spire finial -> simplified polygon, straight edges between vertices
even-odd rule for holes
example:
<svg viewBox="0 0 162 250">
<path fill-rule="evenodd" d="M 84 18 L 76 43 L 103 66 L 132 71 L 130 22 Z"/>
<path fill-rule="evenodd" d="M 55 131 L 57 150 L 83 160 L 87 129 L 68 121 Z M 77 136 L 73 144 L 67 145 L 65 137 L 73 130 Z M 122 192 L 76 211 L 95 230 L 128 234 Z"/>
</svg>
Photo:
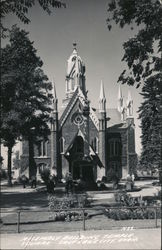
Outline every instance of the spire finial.
<svg viewBox="0 0 162 250">
<path fill-rule="evenodd" d="M 121 85 L 119 85 L 118 94 L 118 100 L 122 99 L 123 98 L 122 94 Z"/>
<path fill-rule="evenodd" d="M 99 99 L 99 112 L 105 112 L 106 110 L 106 101 L 104 89 L 103 81 L 101 80 L 100 94 Z"/>
<path fill-rule="evenodd" d="M 133 116 L 133 100 L 131 96 L 131 92 L 129 88 L 128 92 L 127 105 L 127 117 L 132 116 Z"/>
<path fill-rule="evenodd" d="M 76 49 L 77 43 L 75 41 L 73 44 L 73 48 Z"/>
<path fill-rule="evenodd" d="M 105 94 L 104 89 L 103 80 L 101 80 L 100 93 L 100 99 L 105 99 Z"/>
<path fill-rule="evenodd" d="M 126 100 L 131 101 L 132 101 L 131 92 L 129 88 L 128 93 L 128 99 Z"/>
<path fill-rule="evenodd" d="M 119 85 L 118 94 L 118 111 L 121 113 L 123 105 L 123 97 L 121 89 L 121 85 Z"/>
</svg>

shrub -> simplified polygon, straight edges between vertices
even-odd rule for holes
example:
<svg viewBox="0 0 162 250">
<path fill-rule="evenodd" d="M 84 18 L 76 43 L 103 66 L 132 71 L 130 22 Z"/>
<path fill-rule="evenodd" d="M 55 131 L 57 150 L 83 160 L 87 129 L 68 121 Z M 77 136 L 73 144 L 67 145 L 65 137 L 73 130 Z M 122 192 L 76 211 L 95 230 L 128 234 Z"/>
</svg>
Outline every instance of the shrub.
<svg viewBox="0 0 162 250">
<path fill-rule="evenodd" d="M 65 222 L 76 221 L 83 220 L 83 213 L 81 212 L 77 212 L 73 211 L 71 212 L 67 211 L 65 212 L 55 213 L 51 218 L 55 221 L 67 221 Z M 86 219 L 90 218 L 88 217 L 88 213 L 85 212 L 84 215 L 85 219 Z"/>
<path fill-rule="evenodd" d="M 116 220 L 120 220 L 137 219 L 155 219 L 155 210 L 151 208 L 146 207 L 144 208 L 139 208 L 141 207 L 133 209 L 132 208 L 128 209 L 127 208 L 109 209 L 105 209 L 105 214 L 108 218 Z M 161 211 L 159 207 L 157 210 L 157 218 L 161 218 Z"/>
<path fill-rule="evenodd" d="M 155 219 L 155 210 L 151 209 L 152 208 L 148 208 L 147 211 L 148 219 Z"/>
<path fill-rule="evenodd" d="M 72 212 L 66 211 L 67 210 L 65 209 L 76 208 L 81 208 L 85 207 L 90 206 L 91 200 L 90 200 L 88 195 L 86 194 L 74 194 L 76 195 L 67 196 L 69 197 L 66 196 L 62 198 L 58 198 L 52 195 L 49 195 L 48 198 L 49 204 L 48 202 L 49 208 L 49 209 L 51 212 L 51 213 L 50 217 L 53 218 L 54 221 L 64 221 L 79 220 L 83 219 L 83 215 L 81 210 L 81 212 Z M 84 217 L 85 215 L 85 219 L 88 218 L 88 213 L 85 212 Z M 55 210 L 58 210 L 58 212 L 55 212 Z M 65 211 L 61 211 L 64 210 L 66 210 Z"/>
<path fill-rule="evenodd" d="M 7 173 L 4 169 L 0 169 L 0 180 L 3 179 L 7 179 Z"/>
</svg>

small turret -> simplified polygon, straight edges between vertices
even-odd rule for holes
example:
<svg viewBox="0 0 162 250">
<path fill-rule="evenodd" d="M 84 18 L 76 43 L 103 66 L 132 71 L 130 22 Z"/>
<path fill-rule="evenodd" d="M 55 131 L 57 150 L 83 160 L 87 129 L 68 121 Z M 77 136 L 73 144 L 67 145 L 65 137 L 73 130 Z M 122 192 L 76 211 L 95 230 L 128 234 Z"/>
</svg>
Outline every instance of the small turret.
<svg viewBox="0 0 162 250">
<path fill-rule="evenodd" d="M 121 112 L 123 108 L 123 98 L 120 84 L 119 86 L 118 95 L 118 110 L 121 114 Z"/>
<path fill-rule="evenodd" d="M 132 117 L 133 115 L 133 100 L 132 99 L 130 89 L 128 92 L 127 105 L 127 117 Z"/>
<path fill-rule="evenodd" d="M 106 100 L 105 96 L 104 87 L 102 80 L 101 81 L 100 93 L 99 102 L 99 112 L 101 113 L 102 112 L 106 112 Z"/>
<path fill-rule="evenodd" d="M 123 100 L 123 104 L 121 108 L 121 113 L 120 111 L 121 115 L 121 120 L 124 121 L 126 120 L 126 107 L 124 99 Z"/>
<path fill-rule="evenodd" d="M 57 109 L 58 99 L 56 94 L 56 90 L 54 81 L 52 81 L 53 93 L 53 111 L 57 112 L 57 111 L 58 107 Z"/>
</svg>

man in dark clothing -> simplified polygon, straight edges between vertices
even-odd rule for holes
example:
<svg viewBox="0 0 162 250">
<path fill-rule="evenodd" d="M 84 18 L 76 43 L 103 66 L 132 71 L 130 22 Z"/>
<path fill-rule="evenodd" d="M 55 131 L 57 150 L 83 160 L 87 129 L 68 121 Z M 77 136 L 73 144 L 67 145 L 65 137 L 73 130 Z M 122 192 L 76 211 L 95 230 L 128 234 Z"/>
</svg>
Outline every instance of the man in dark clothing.
<svg viewBox="0 0 162 250">
<path fill-rule="evenodd" d="M 31 179 L 31 188 L 34 188 L 32 187 L 36 188 L 36 176 L 32 176 Z"/>
<path fill-rule="evenodd" d="M 70 190 L 73 194 L 73 181 L 71 173 L 67 173 L 66 176 L 66 186 L 65 184 L 66 193 L 68 194 Z"/>
<path fill-rule="evenodd" d="M 23 188 L 26 188 L 27 178 L 24 174 L 21 178 L 22 180 Z"/>
</svg>

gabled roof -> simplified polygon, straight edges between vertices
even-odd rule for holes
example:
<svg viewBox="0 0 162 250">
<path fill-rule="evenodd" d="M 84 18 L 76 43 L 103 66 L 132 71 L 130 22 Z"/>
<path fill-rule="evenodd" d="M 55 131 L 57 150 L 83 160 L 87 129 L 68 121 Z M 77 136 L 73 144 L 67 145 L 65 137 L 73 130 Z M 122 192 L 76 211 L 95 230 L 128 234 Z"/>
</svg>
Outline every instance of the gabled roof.
<svg viewBox="0 0 162 250">
<path fill-rule="evenodd" d="M 65 108 L 60 118 L 59 122 L 61 127 L 62 127 L 62 126 L 66 120 L 73 107 L 76 102 L 78 98 L 78 88 L 77 88 L 73 95 L 68 104 Z"/>
<path fill-rule="evenodd" d="M 60 118 L 59 123 L 61 127 L 62 127 L 67 118 L 75 104 L 78 99 L 82 104 L 83 106 L 84 104 L 85 97 L 81 89 L 79 88 L 77 88 L 73 95 L 68 104 L 65 108 L 60 117 L 60 114 L 59 116 Z M 98 122 L 98 118 L 95 113 L 93 109 L 92 109 L 90 105 L 90 117 L 92 120 L 97 129 L 98 129 L 99 124 Z"/>
<path fill-rule="evenodd" d="M 89 147 L 89 152 L 90 152 L 89 154 L 91 158 L 95 160 L 97 164 L 100 168 L 104 167 L 98 155 L 93 149 L 91 145 L 87 142 L 85 138 L 84 135 L 80 129 L 78 129 L 78 130 L 73 138 L 69 144 L 69 145 L 64 154 L 64 155 L 68 155 L 67 154 L 70 150 L 72 147 L 75 140 L 77 136 L 81 136 L 86 144 L 87 143 L 88 143 Z"/>
</svg>

